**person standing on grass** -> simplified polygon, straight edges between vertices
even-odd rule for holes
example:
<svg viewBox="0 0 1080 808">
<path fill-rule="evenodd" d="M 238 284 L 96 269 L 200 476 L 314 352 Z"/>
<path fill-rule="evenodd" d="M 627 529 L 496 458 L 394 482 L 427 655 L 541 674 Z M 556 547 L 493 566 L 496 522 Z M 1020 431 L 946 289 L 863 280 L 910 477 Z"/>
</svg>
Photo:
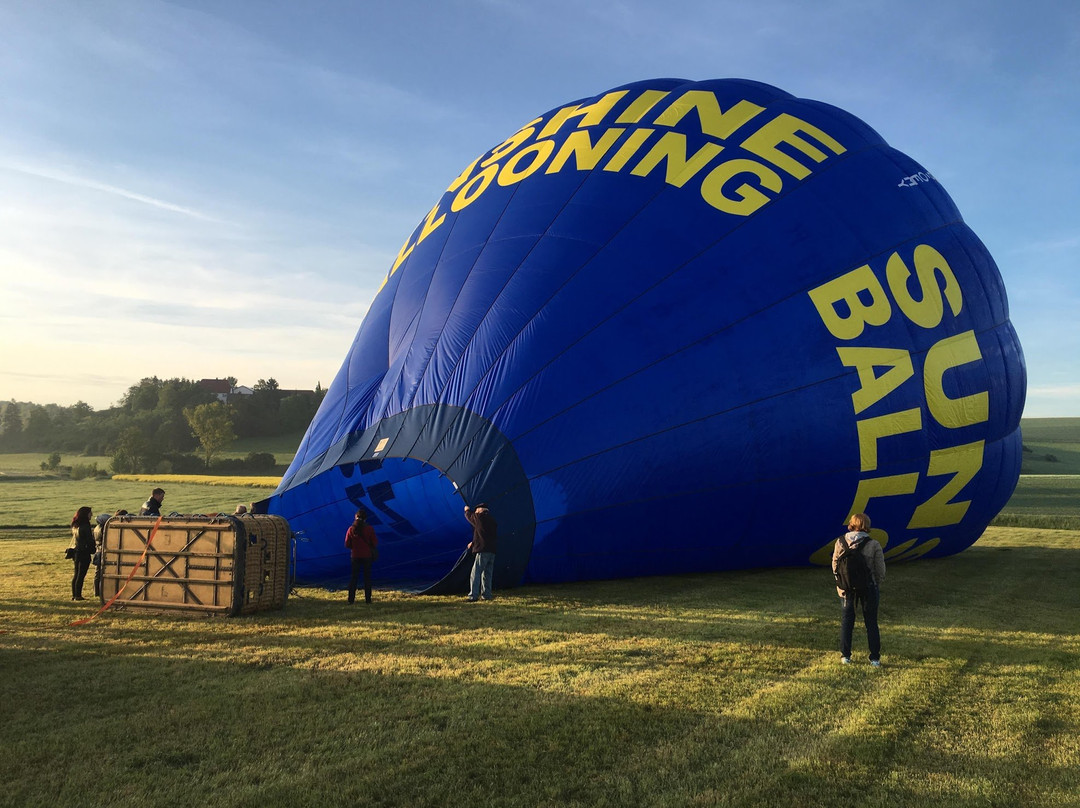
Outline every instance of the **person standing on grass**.
<svg viewBox="0 0 1080 808">
<path fill-rule="evenodd" d="M 159 517 L 165 494 L 164 488 L 154 488 L 149 499 L 144 502 L 139 513 L 140 516 L 146 516 Z"/>
<path fill-rule="evenodd" d="M 77 510 L 71 522 L 72 535 L 74 548 L 74 573 L 71 583 L 72 601 L 81 601 L 85 599 L 82 594 L 83 584 L 95 550 L 95 541 L 91 522 L 92 510 L 89 506 L 83 506 Z"/>
<path fill-rule="evenodd" d="M 466 506 L 464 510 L 465 516 L 473 527 L 473 537 L 467 548 L 476 555 L 470 577 L 470 593 L 468 600 L 475 603 L 481 596 L 485 600 L 493 600 L 493 577 L 497 538 L 497 524 L 486 503 L 479 503 L 475 509 Z"/>
<path fill-rule="evenodd" d="M 366 604 L 372 602 L 371 578 L 371 565 L 376 554 L 377 538 L 374 530 L 367 522 L 367 512 L 360 508 L 355 515 L 353 524 L 347 529 L 344 544 L 350 550 L 351 562 L 351 575 L 348 592 L 348 603 L 354 603 L 357 584 L 361 573 L 363 577 Z"/>
<path fill-rule="evenodd" d="M 871 520 L 865 513 L 855 513 L 848 519 L 848 533 L 836 540 L 832 560 L 832 569 L 837 582 L 837 592 L 842 600 L 840 646 L 843 664 L 851 663 L 852 639 L 857 607 L 861 605 L 868 643 L 870 664 L 876 667 L 880 666 L 880 635 L 878 623 L 878 611 L 880 600 L 880 587 L 885 578 L 886 571 L 883 550 L 880 544 L 869 536 Z M 864 584 L 856 589 L 845 589 L 840 586 L 841 578 L 845 576 L 845 570 L 854 564 L 864 564 Z M 850 562 L 841 558 L 852 553 Z"/>
</svg>

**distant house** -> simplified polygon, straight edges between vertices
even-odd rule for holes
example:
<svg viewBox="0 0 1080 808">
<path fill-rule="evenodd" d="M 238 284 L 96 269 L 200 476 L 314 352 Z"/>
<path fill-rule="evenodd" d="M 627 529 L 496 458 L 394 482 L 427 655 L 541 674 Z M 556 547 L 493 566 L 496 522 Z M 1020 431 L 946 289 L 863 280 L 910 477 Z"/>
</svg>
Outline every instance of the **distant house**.
<svg viewBox="0 0 1080 808">
<path fill-rule="evenodd" d="M 214 394 L 218 400 L 225 403 L 239 396 L 252 396 L 255 392 L 253 388 L 243 385 L 232 386 L 229 379 L 200 379 L 198 385 Z M 316 394 L 314 390 L 289 390 L 279 389 L 277 393 L 279 398 L 295 395 L 312 396 Z"/>
<path fill-rule="evenodd" d="M 201 379 L 198 383 L 199 386 L 207 390 L 215 395 L 219 401 L 226 402 L 232 390 L 232 385 L 228 379 Z"/>
</svg>

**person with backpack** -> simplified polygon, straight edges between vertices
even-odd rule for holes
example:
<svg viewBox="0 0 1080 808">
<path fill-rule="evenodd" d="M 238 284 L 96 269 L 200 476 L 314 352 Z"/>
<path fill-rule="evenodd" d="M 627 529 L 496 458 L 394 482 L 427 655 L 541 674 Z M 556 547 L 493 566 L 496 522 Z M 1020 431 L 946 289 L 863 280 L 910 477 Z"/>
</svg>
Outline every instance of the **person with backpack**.
<svg viewBox="0 0 1080 808">
<path fill-rule="evenodd" d="M 872 523 L 865 513 L 855 513 L 848 520 L 848 532 L 836 540 L 832 560 L 832 566 L 838 595 L 842 598 L 840 646 L 842 664 L 851 664 L 852 639 L 857 607 L 861 606 L 867 634 L 870 664 L 875 667 L 880 667 L 880 635 L 878 623 L 878 611 L 880 599 L 880 586 L 885 578 L 886 570 L 882 546 L 868 535 Z"/>
</svg>

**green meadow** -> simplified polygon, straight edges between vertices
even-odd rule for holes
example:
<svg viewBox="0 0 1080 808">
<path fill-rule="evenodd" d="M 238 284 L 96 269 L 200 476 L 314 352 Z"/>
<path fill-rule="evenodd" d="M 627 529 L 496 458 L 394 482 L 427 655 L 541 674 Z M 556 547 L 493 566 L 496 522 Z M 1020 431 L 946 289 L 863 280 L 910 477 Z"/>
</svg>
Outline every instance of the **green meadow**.
<svg viewBox="0 0 1080 808">
<path fill-rule="evenodd" d="M 841 667 L 836 650 L 838 608 L 828 572 L 803 568 L 616 581 L 502 591 L 491 604 L 378 591 L 372 605 L 347 605 L 341 593 L 304 589 L 294 592 L 284 610 L 231 619 L 200 619 L 110 611 L 79 627 L 72 622 L 95 614 L 96 603 L 74 604 L 63 597 L 69 567 L 51 539 L 0 541 L 0 746 L 0 806 L 154 805 L 289 806 L 297 805 L 702 806 L 1076 806 L 1080 797 L 1080 614 L 1074 584 L 1080 577 L 1080 533 L 992 527 L 976 546 L 952 558 L 892 565 L 882 598 L 883 668 L 870 668 L 857 631 L 856 664 Z"/>
<path fill-rule="evenodd" d="M 1038 419 L 1022 419 L 1021 426 L 1024 448 L 1022 467 L 1022 474 L 1080 475 L 1080 418 L 1040 418 Z"/>
<path fill-rule="evenodd" d="M 976 545 L 955 557 L 891 564 L 882 599 L 883 668 L 873 670 L 865 660 L 865 634 L 856 627 L 856 665 L 837 664 L 838 600 L 826 570 L 800 567 L 502 590 L 491 604 L 378 590 L 373 604 L 346 605 L 343 593 L 303 588 L 292 592 L 285 609 L 236 618 L 199 618 L 110 610 L 68 600 L 67 520 L 80 503 L 102 510 L 138 507 L 152 486 L 144 481 L 43 479 L 34 474 L 33 460 L 0 458 L 0 612 L 0 806 L 153 806 L 174 803 L 219 806 L 371 805 L 378 806 L 806 806 L 875 805 L 920 808 L 1080 806 L 1080 525 L 1078 476 L 1025 472 L 1011 502 Z M 269 494 L 270 490 L 168 481 L 166 509 L 214 514 Z M 1025 442 L 1061 455 L 1075 437 L 1068 422 L 1042 432 L 1025 424 Z"/>
</svg>

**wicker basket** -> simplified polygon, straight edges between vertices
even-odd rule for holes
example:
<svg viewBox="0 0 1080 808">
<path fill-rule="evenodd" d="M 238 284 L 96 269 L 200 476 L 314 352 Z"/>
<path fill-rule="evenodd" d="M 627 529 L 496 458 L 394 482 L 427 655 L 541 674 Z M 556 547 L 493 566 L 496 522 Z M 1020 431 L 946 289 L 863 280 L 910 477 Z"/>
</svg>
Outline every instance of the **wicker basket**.
<svg viewBox="0 0 1080 808">
<path fill-rule="evenodd" d="M 117 595 L 113 608 L 135 607 L 165 611 L 180 611 L 231 616 L 284 607 L 289 587 L 291 532 L 287 520 L 278 516 L 251 513 L 238 517 L 223 514 L 218 516 L 178 515 L 161 518 L 127 516 L 111 518 L 106 524 L 102 544 L 102 602 L 107 602 Z"/>
</svg>

